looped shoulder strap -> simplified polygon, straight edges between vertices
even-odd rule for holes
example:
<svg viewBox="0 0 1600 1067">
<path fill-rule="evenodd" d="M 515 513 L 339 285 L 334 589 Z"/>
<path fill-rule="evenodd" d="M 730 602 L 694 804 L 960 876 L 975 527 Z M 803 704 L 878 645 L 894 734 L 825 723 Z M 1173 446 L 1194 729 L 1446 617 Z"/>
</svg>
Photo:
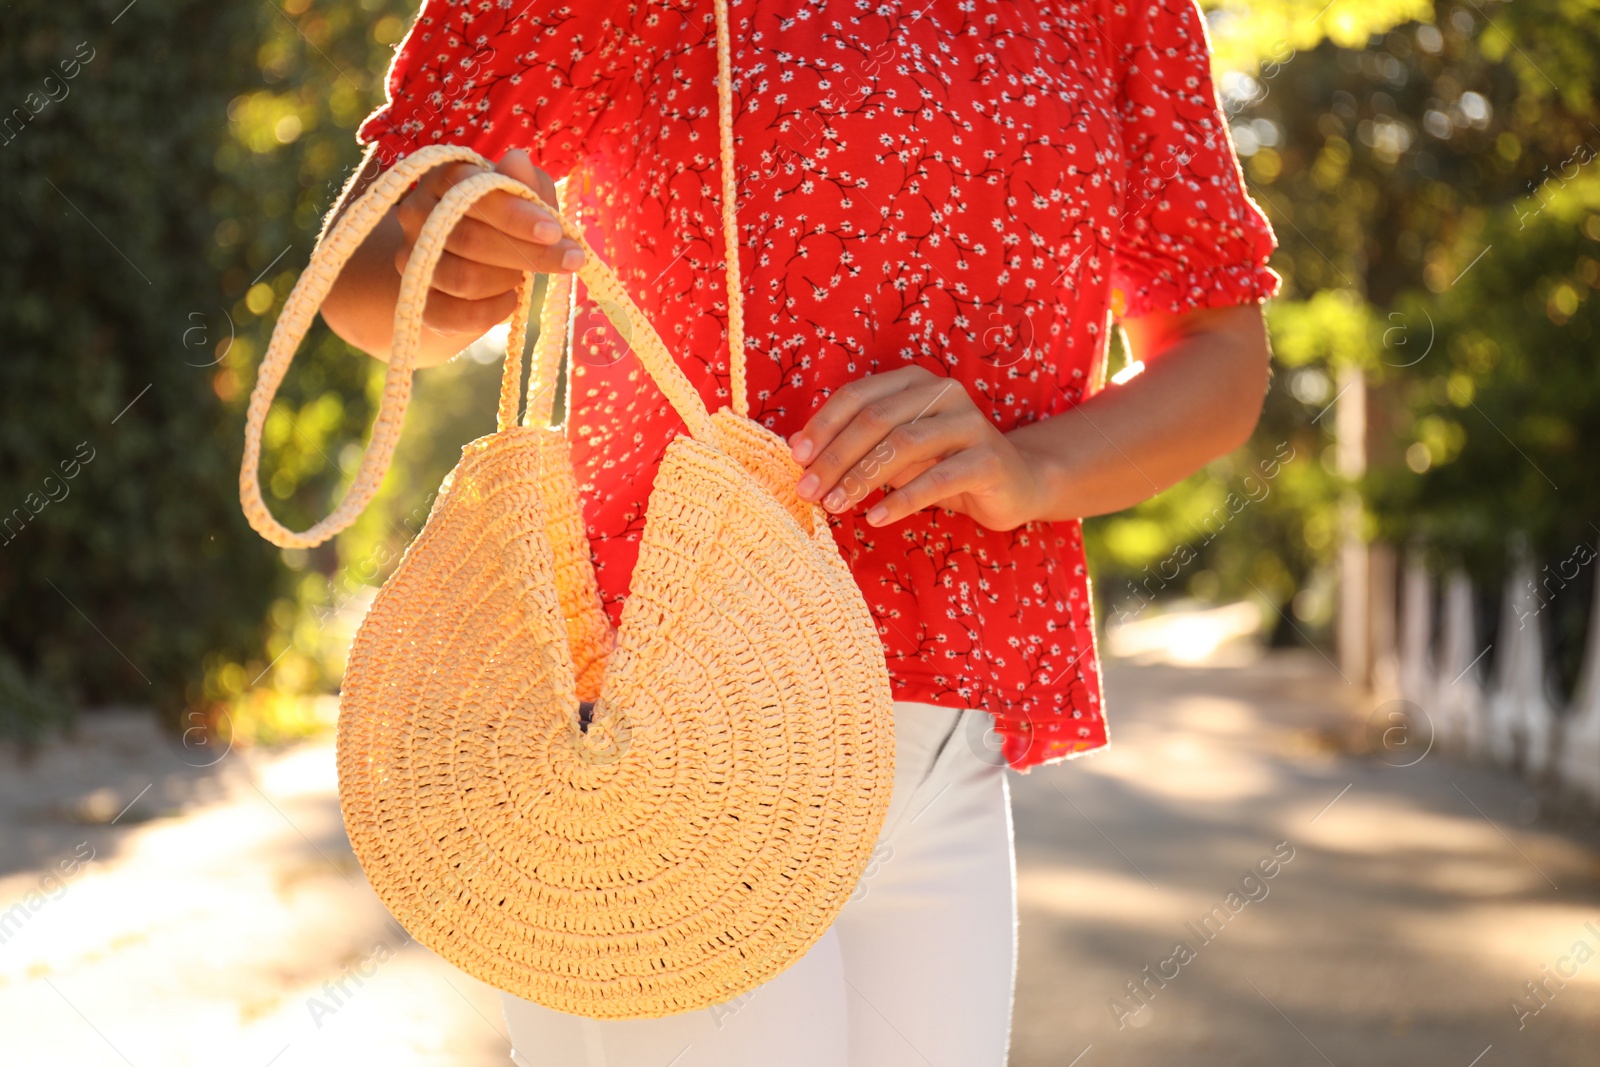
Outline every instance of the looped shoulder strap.
<svg viewBox="0 0 1600 1067">
<path fill-rule="evenodd" d="M 533 367 L 528 380 L 524 409 L 523 424 L 529 426 L 540 425 L 533 420 L 539 417 L 546 419 L 548 424 L 566 424 L 565 412 L 559 419 L 555 407 L 555 396 L 564 344 L 571 335 L 576 289 L 572 274 L 553 274 L 547 276 L 547 286 L 541 310 L 540 325 L 532 356 Z M 565 396 L 567 409 L 570 409 L 570 381 Z M 502 383 L 502 402 L 505 387 Z"/>
<path fill-rule="evenodd" d="M 347 528 L 372 501 L 391 463 L 411 393 L 412 373 L 421 338 L 423 312 L 433 273 L 452 228 L 479 198 L 498 189 L 537 203 L 556 216 L 564 233 L 586 251 L 586 263 L 578 272 L 598 304 L 625 338 L 696 439 L 715 442 L 716 433 L 702 399 L 670 355 L 651 324 L 576 227 L 523 183 L 489 170 L 462 181 L 448 191 L 426 221 L 402 277 L 391 350 L 378 414 L 354 482 L 330 514 L 305 531 L 293 531 L 272 517 L 261 495 L 259 477 L 262 431 L 274 397 L 311 322 L 348 259 L 417 178 L 444 162 L 465 161 L 490 166 L 480 155 L 458 146 L 428 146 L 392 167 L 343 214 L 319 244 L 285 304 L 262 363 L 247 412 L 245 451 L 240 475 L 241 505 L 253 529 L 279 547 L 314 547 Z M 545 321 L 556 328 L 542 336 L 529 384 L 529 418 L 554 387 L 560 347 L 559 315 L 570 299 L 571 277 L 555 273 L 554 303 L 547 296 Z M 501 431 L 515 425 L 522 352 L 531 305 L 534 271 L 525 272 L 512 320 L 497 423 Z"/>
<path fill-rule="evenodd" d="M 249 403 L 240 484 L 242 508 L 253 529 L 279 547 L 314 547 L 347 528 L 371 502 L 390 466 L 410 397 L 413 367 L 420 342 L 422 312 L 434 270 L 451 229 L 477 199 L 496 189 L 528 199 L 553 213 L 567 236 L 586 250 L 586 264 L 577 272 L 594 300 L 620 332 L 696 439 L 714 443 L 717 435 L 703 401 L 610 268 L 602 262 L 575 226 L 524 184 L 494 172 L 490 160 L 463 146 L 430 144 L 395 164 L 343 213 L 317 245 L 278 318 Z M 259 476 L 262 433 L 269 410 L 297 349 L 344 266 L 390 208 L 428 170 L 455 161 L 475 162 L 487 170 L 454 186 L 430 214 L 404 272 L 395 314 L 394 337 L 377 418 L 352 486 L 328 516 L 304 531 L 293 531 L 273 518 L 261 495 Z M 719 148 L 721 168 L 721 201 L 729 311 L 729 349 L 733 411 L 748 416 L 732 129 L 731 40 L 727 0 L 714 0 L 717 27 Z M 563 314 L 570 325 L 575 288 L 570 275 L 551 274 L 527 394 L 525 419 L 530 425 L 536 411 L 551 411 L 561 347 Z M 525 271 L 511 325 L 496 425 L 503 431 L 515 425 L 518 381 L 531 307 L 534 271 Z M 564 191 L 564 180 L 557 183 L 559 205 Z"/>
<path fill-rule="evenodd" d="M 421 313 L 434 268 L 452 229 L 476 201 L 496 190 L 526 199 L 545 208 L 560 222 L 564 235 L 579 245 L 587 256 L 584 264 L 575 274 L 587 287 L 590 298 L 603 310 L 696 439 L 716 443 L 717 434 L 701 395 L 673 359 L 646 315 L 639 309 L 611 268 L 602 261 L 578 228 L 523 183 L 497 172 L 487 172 L 464 179 L 447 192 L 425 222 L 403 276 L 396 312 L 396 354 L 411 362 L 420 343 Z M 521 344 L 510 344 L 501 398 L 501 430 L 515 426 L 516 382 L 520 375 Z M 554 386 L 554 368 L 536 365 L 529 383 L 529 394 L 537 402 Z M 562 290 L 571 285 L 571 275 L 553 287 L 557 299 L 546 298 L 547 322 L 560 323 Z M 524 289 L 512 331 L 525 330 L 532 270 L 524 275 Z M 554 345 L 541 350 L 542 363 L 557 354 Z"/>
<path fill-rule="evenodd" d="M 389 465 L 411 387 L 411 365 L 393 357 L 388 365 L 379 413 L 353 485 L 329 516 L 302 533 L 290 530 L 272 517 L 261 496 L 259 476 L 262 431 L 272 403 L 299 346 L 342 269 L 392 205 L 403 197 L 412 184 L 433 168 L 449 162 L 472 162 L 487 166 L 489 162 L 468 148 L 453 146 L 428 146 L 394 165 L 344 211 L 318 243 L 278 317 L 254 387 L 247 412 L 244 455 L 240 475 L 241 502 L 248 521 L 259 534 L 280 547 L 314 547 L 348 527 L 373 498 Z"/>
</svg>

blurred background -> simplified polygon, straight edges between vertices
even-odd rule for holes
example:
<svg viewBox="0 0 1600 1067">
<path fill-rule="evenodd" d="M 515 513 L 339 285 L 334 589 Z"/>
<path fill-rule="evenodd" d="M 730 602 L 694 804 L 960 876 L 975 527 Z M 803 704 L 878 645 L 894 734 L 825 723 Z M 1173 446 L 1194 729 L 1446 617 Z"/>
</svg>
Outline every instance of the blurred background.
<svg viewBox="0 0 1600 1067">
<path fill-rule="evenodd" d="M 1089 523 L 1113 745 L 1103 754 L 1013 779 L 1024 926 L 1013 1064 L 1592 1064 L 1600 1043 L 1600 646 L 1594 561 L 1600 533 L 1600 379 L 1600 106 L 1600 4 L 1584 1 L 1269 0 L 1207 3 L 1220 93 L 1252 193 L 1277 229 L 1283 292 L 1268 308 L 1277 362 L 1263 420 L 1249 445 L 1137 509 Z M 236 501 L 244 406 L 275 317 L 358 155 L 353 129 L 380 100 L 387 61 L 415 15 L 414 0 L 110 0 L 79 4 L 8 0 L 0 51 L 0 614 L 0 1064 L 507 1063 L 494 993 L 410 942 L 368 890 L 339 825 L 331 734 L 345 649 L 372 595 L 427 515 L 428 497 L 468 441 L 491 430 L 501 340 L 420 375 L 398 460 L 377 504 L 347 533 L 316 551 L 277 551 L 247 528 Z M 305 525 L 344 490 L 375 408 L 383 368 L 317 328 L 266 425 L 267 492 L 285 522 Z"/>
</svg>

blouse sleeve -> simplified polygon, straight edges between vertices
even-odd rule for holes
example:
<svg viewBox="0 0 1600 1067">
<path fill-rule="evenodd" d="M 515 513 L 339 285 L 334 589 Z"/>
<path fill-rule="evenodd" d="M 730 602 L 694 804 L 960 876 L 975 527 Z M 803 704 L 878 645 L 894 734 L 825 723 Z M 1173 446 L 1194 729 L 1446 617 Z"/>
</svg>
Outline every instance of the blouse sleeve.
<svg viewBox="0 0 1600 1067">
<path fill-rule="evenodd" d="M 375 145 L 384 168 L 429 143 L 463 144 L 496 161 L 510 148 L 525 148 L 536 164 L 558 178 L 568 173 L 633 96 L 638 96 L 629 49 L 639 42 L 628 3 L 618 0 L 424 0 L 418 17 L 397 51 L 386 78 L 387 101 L 364 121 L 356 134 L 360 144 Z M 683 20 L 668 17 L 653 19 L 646 33 L 676 35 Z"/>
<path fill-rule="evenodd" d="M 1126 316 L 1257 302 L 1276 294 L 1281 278 L 1265 264 L 1278 243 L 1266 218 L 1247 194 L 1227 123 L 1219 106 L 1211 74 L 1211 54 L 1203 17 L 1194 0 L 1110 0 L 1112 33 L 1121 74 L 1121 116 L 1128 169 L 1126 192 L 1115 243 L 1113 286 L 1121 290 Z"/>
</svg>

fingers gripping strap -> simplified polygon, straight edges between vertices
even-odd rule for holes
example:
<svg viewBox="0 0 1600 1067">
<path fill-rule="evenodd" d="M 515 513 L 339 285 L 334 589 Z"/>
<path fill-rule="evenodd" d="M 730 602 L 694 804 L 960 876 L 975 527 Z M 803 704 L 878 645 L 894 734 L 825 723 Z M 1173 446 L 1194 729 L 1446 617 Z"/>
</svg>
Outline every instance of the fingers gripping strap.
<svg viewBox="0 0 1600 1067">
<path fill-rule="evenodd" d="M 281 547 L 312 547 L 327 540 L 351 524 L 374 496 L 390 461 L 410 389 L 411 362 L 391 357 L 378 417 L 354 483 L 330 515 L 302 533 L 291 530 L 272 517 L 261 496 L 259 474 L 262 433 L 269 410 L 294 355 L 344 265 L 388 211 L 422 175 L 441 164 L 458 161 L 489 165 L 479 154 L 458 146 L 428 146 L 396 164 L 346 209 L 316 248 L 280 313 L 259 372 L 247 412 L 245 448 L 240 477 L 241 504 L 249 523 L 264 538 Z"/>
<path fill-rule="evenodd" d="M 714 442 L 716 434 L 701 397 L 670 356 L 654 328 L 576 228 L 523 184 L 492 172 L 492 163 L 466 147 L 432 144 L 398 162 L 350 205 L 318 244 L 283 308 L 258 374 L 247 413 L 245 450 L 240 475 L 241 502 L 248 521 L 264 538 L 281 547 L 313 547 L 346 529 L 373 499 L 391 462 L 410 395 L 411 376 L 420 339 L 422 309 L 435 267 L 450 230 L 476 199 L 497 187 L 551 210 L 566 235 L 586 251 L 586 264 L 577 274 L 696 438 Z M 487 171 L 455 186 L 430 216 L 422 235 L 432 228 L 431 255 L 409 259 L 396 309 L 394 340 L 378 414 L 353 484 L 329 516 L 300 533 L 273 519 L 261 496 L 259 477 L 262 430 L 274 399 L 296 350 L 347 261 L 391 208 L 421 176 L 443 163 L 474 162 Z M 719 144 L 722 168 L 721 200 L 729 307 L 729 350 L 734 412 L 748 414 L 732 134 L 731 63 L 727 0 L 715 0 L 717 24 Z M 537 411 L 551 411 L 563 330 L 558 327 L 561 308 L 576 297 L 571 277 L 555 274 L 547 296 L 540 340 L 528 386 L 527 420 Z M 532 299 L 532 271 L 525 273 L 512 319 L 499 408 L 499 429 L 508 429 L 516 420 L 516 390 Z M 456 198 L 447 225 L 434 226 L 450 198 Z"/>
<path fill-rule="evenodd" d="M 402 276 L 400 296 L 396 308 L 396 342 L 394 358 L 409 364 L 420 341 L 421 311 L 435 264 L 442 254 L 450 231 L 476 200 L 497 189 L 531 201 L 548 210 L 561 225 L 564 235 L 579 245 L 587 256 L 578 274 L 595 300 L 624 338 L 630 340 L 634 353 L 697 440 L 715 442 L 716 432 L 700 394 L 669 355 L 663 342 L 608 266 L 590 248 L 582 232 L 523 183 L 502 174 L 487 172 L 467 178 L 450 189 L 427 219 Z"/>
<path fill-rule="evenodd" d="M 518 289 L 518 300 L 510 321 L 498 409 L 497 430 L 502 432 L 517 425 L 517 391 L 520 381 L 534 289 L 534 272 L 527 271 Z M 548 361 L 551 343 L 555 345 L 554 358 L 559 361 L 562 337 L 559 332 L 552 337 L 546 326 L 549 302 L 555 294 L 558 281 L 566 276 L 547 274 L 547 288 L 533 360 L 533 370 L 527 384 L 526 400 L 523 410 L 523 425 L 534 425 L 535 412 L 540 405 L 551 407 L 549 400 L 541 396 L 540 381 L 552 382 L 551 372 L 544 372 L 543 366 Z M 557 215 L 564 211 L 567 177 L 555 181 Z"/>
</svg>

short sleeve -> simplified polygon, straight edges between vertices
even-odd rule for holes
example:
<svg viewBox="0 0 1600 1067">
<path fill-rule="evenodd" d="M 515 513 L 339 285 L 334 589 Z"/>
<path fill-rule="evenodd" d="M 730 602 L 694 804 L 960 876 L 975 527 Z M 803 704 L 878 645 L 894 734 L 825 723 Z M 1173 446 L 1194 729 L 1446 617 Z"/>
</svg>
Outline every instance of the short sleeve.
<svg viewBox="0 0 1600 1067">
<path fill-rule="evenodd" d="M 1246 192 L 1234 146 L 1214 88 L 1205 21 L 1194 0 L 1109 0 L 1111 33 L 1121 64 L 1121 115 L 1128 175 L 1114 251 L 1113 285 L 1122 291 L 1123 314 L 1132 317 L 1154 311 L 1174 312 L 1257 302 L 1276 294 L 1281 280 L 1266 264 L 1278 243 L 1266 218 Z"/>
<path fill-rule="evenodd" d="M 583 0 L 577 4 L 540 0 L 424 0 L 416 20 L 397 50 L 386 79 L 387 100 L 358 128 L 357 141 L 375 146 L 384 168 L 429 143 L 463 144 L 494 160 L 511 148 L 526 148 L 535 163 L 559 179 L 590 150 L 621 107 L 638 97 L 635 51 L 645 42 L 631 24 L 638 7 L 616 0 Z M 684 20 L 671 16 L 651 21 L 656 35 L 675 35 Z"/>
</svg>

